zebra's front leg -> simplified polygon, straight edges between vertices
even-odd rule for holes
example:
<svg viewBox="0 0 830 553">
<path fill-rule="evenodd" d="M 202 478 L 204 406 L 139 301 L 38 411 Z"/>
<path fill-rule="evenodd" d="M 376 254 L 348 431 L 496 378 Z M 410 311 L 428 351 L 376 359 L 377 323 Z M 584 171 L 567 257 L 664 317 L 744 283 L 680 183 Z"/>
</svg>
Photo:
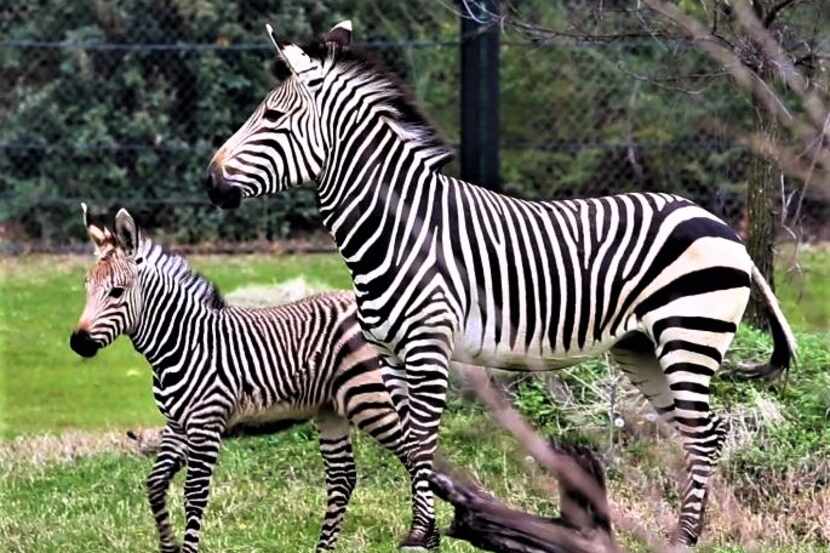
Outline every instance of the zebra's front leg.
<svg viewBox="0 0 830 553">
<path fill-rule="evenodd" d="M 218 455 L 221 442 L 221 429 L 217 427 L 205 426 L 189 426 L 187 430 L 187 473 L 184 488 L 186 527 L 182 551 L 186 553 L 194 553 L 198 552 L 203 514 L 208 502 L 210 483 L 213 471 L 218 460 Z"/>
<path fill-rule="evenodd" d="M 433 460 L 437 445 L 441 416 L 446 403 L 446 396 L 450 349 L 445 337 L 428 336 L 413 340 L 406 348 L 405 359 L 408 396 L 410 456 L 414 473 L 412 487 L 415 514 L 410 534 L 401 545 L 401 551 L 425 551 L 437 549 L 441 540 L 436 526 L 432 494 L 429 481 L 433 468 Z"/>
<path fill-rule="evenodd" d="M 400 428 L 402 429 L 404 441 L 408 441 L 409 423 L 409 394 L 405 368 L 404 364 L 399 361 L 394 355 L 385 353 L 380 355 L 381 365 L 381 373 L 384 385 L 389 394 L 390 399 L 398 417 Z"/>
<path fill-rule="evenodd" d="M 327 413 L 317 418 L 320 432 L 320 451 L 324 461 L 326 475 L 327 507 L 316 551 L 328 551 L 333 549 L 340 534 L 343 519 L 353 490 L 356 484 L 357 477 L 352 448 L 349 436 L 349 424 L 345 419 L 334 414 Z"/>
<path fill-rule="evenodd" d="M 175 475 L 186 462 L 186 439 L 184 433 L 168 425 L 162 432 L 160 448 L 153 467 L 146 480 L 146 486 L 149 503 L 158 531 L 161 553 L 178 553 L 180 549 L 173 532 L 166 501 L 170 483 Z"/>
</svg>

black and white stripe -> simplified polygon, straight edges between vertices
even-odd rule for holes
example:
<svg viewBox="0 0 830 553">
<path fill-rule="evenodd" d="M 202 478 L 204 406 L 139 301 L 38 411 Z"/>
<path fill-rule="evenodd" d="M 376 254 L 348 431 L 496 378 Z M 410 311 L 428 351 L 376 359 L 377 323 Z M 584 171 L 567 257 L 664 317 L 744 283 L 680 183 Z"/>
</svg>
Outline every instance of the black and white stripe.
<svg viewBox="0 0 830 553">
<path fill-rule="evenodd" d="M 688 470 L 675 542 L 694 544 L 700 532 L 708 482 L 724 441 L 724 429 L 710 409 L 710 382 L 732 340 L 748 300 L 751 281 L 760 287 L 770 308 L 775 350 L 770 365 L 777 370 L 788 366 L 795 349 L 793 337 L 772 293 L 754 266 L 737 234 L 718 218 L 684 198 L 666 194 L 630 194 L 583 200 L 531 202 L 496 194 L 439 172 L 447 153 L 392 78 L 343 45 L 342 39 L 304 47 L 277 47 L 282 59 L 294 73 L 269 96 L 243 129 L 216 153 L 210 168 L 212 198 L 221 206 L 237 205 L 240 198 L 277 193 L 288 186 L 314 180 L 324 223 L 350 270 L 358 302 L 360 323 L 367 338 L 379 347 L 386 364 L 385 375 L 397 407 L 418 449 L 417 499 L 431 513 L 431 500 L 426 479 L 430 472 L 451 360 L 502 368 L 540 370 L 561 368 L 608 350 L 658 411 L 680 432 L 687 455 Z M 418 527 L 405 543 L 414 547 L 434 547 L 434 520 L 417 520 Z M 282 171 L 282 167 L 319 167 L 311 176 Z M 261 114 L 268 109 L 284 114 L 267 122 Z"/>
<path fill-rule="evenodd" d="M 317 547 L 319 551 L 332 549 L 339 534 L 343 517 L 357 478 L 349 435 L 350 423 L 365 431 L 396 456 L 413 473 L 400 421 L 382 379 L 377 353 L 363 338 L 358 322 L 352 293 L 327 293 L 281 307 L 249 309 L 225 305 L 212 284 L 192 271 L 182 257 L 167 253 L 138 232 L 126 211 L 118 213 L 116 236 L 91 226 L 90 236 L 95 236 L 100 259 L 89 273 L 87 304 L 71 343 L 79 354 L 90 356 L 122 334 L 128 335 L 153 368 L 153 391 L 157 405 L 167 419 L 158 456 L 147 481 L 148 495 L 163 552 L 179 551 L 166 507 L 166 496 L 172 477 L 186 466 L 185 497 L 186 529 L 182 551 L 197 552 L 210 481 L 218 457 L 222 436 L 267 433 L 285 427 L 287 421 L 316 420 L 320 431 L 320 449 L 326 469 L 327 507 Z"/>
</svg>

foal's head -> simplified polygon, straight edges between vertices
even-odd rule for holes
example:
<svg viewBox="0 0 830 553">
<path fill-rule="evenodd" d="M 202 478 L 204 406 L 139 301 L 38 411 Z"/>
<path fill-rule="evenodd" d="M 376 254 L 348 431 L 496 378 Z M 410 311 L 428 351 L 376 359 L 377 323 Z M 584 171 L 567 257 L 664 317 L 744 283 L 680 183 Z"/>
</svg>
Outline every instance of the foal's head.
<svg viewBox="0 0 830 553">
<path fill-rule="evenodd" d="M 116 337 L 134 330 L 141 310 L 143 299 L 138 280 L 138 269 L 143 260 L 138 253 L 142 235 L 131 216 L 124 208 L 118 212 L 115 219 L 115 232 L 88 223 L 86 205 L 82 204 L 85 224 L 90 240 L 94 243 L 97 260 L 94 266 L 88 271 L 86 279 L 86 305 L 70 340 L 70 347 L 81 356 L 92 357 L 98 350 L 111 344 Z"/>
</svg>

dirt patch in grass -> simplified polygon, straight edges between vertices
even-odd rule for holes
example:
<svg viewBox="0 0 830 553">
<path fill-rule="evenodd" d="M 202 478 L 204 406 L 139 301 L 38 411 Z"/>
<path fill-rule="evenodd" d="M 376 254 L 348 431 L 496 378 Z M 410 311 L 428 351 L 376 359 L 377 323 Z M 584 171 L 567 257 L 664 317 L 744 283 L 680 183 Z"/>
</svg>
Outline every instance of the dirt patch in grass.
<svg viewBox="0 0 830 553">
<path fill-rule="evenodd" d="M 52 463 L 70 463 L 82 458 L 113 452 L 144 456 L 153 452 L 160 438 L 160 428 L 143 428 L 128 431 L 112 432 L 100 432 L 68 431 L 58 435 L 47 435 L 18 437 L 10 440 L 0 441 L 0 466 L 7 466 L 19 463 L 28 463 L 36 465 L 44 465 Z"/>
<path fill-rule="evenodd" d="M 728 544 L 738 544 L 750 550 L 767 550 L 771 547 L 795 547 L 807 544 L 830 544 L 830 488 L 815 489 L 811 486 L 804 487 L 801 478 L 783 477 L 781 481 L 764 483 L 781 491 L 778 500 L 771 498 L 761 502 L 740 498 L 745 493 L 739 487 L 725 481 L 723 477 L 716 475 L 713 480 L 707 506 L 705 528 L 702 536 L 701 547 Z M 626 470 L 622 480 L 612 487 L 614 516 L 620 528 L 634 535 L 648 535 L 650 529 L 669 529 L 674 527 L 676 520 L 677 498 L 667 498 L 662 479 L 653 480 Z"/>
</svg>

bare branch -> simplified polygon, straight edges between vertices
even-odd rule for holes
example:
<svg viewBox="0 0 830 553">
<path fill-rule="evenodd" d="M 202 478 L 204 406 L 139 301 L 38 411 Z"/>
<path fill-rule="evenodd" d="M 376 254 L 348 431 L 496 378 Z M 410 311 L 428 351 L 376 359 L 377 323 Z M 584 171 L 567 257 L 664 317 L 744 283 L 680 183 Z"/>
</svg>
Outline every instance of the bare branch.
<svg viewBox="0 0 830 553">
<path fill-rule="evenodd" d="M 431 482 L 438 495 L 456 506 L 456 516 L 447 535 L 468 541 L 477 547 L 492 551 L 509 553 L 620 553 L 613 536 L 602 468 L 592 453 L 585 448 L 556 446 L 539 436 L 535 431 L 493 386 L 484 370 L 456 364 L 456 370 L 485 405 L 496 422 L 514 436 L 527 453 L 555 476 L 560 486 L 560 519 L 546 518 L 512 509 L 502 504 L 498 499 L 467 479 L 449 475 L 446 471 L 438 471 Z"/>
<path fill-rule="evenodd" d="M 765 28 L 769 28 L 775 21 L 780 13 L 786 9 L 803 1 L 804 0 L 783 0 L 771 8 L 766 14 L 763 20 L 763 24 Z"/>
</svg>

